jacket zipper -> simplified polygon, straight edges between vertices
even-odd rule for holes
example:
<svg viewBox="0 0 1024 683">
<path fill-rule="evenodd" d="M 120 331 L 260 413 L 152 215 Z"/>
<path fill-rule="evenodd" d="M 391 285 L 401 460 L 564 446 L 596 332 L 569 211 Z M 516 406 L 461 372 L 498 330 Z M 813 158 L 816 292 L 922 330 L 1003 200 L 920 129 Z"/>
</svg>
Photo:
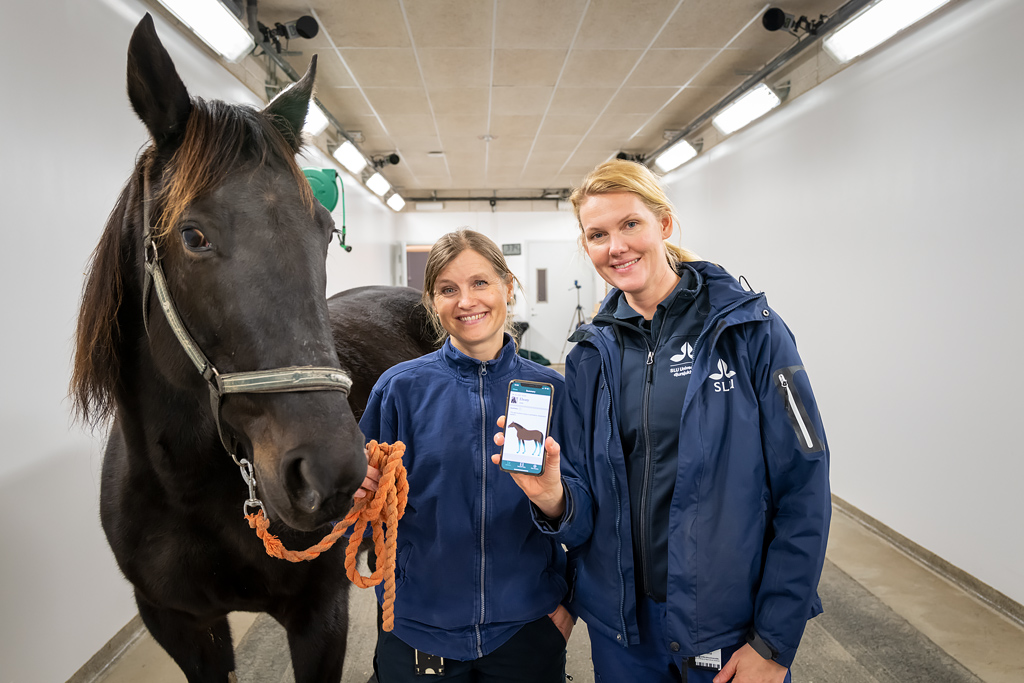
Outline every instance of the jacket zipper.
<svg viewBox="0 0 1024 683">
<path fill-rule="evenodd" d="M 648 353 L 645 370 L 645 381 L 642 402 L 641 422 L 644 436 L 644 472 L 641 493 L 640 509 L 641 513 L 640 526 L 640 537 L 639 541 L 641 570 L 647 595 L 652 595 L 648 570 L 647 554 L 648 518 L 647 501 L 650 482 L 650 474 L 652 454 L 650 441 L 649 420 L 649 406 L 650 392 L 653 381 L 653 368 L 655 351 L 660 343 L 664 330 L 667 325 L 663 324 L 660 329 L 658 339 L 654 341 L 654 349 L 644 336 L 645 343 L 648 347 Z"/>
<path fill-rule="evenodd" d="M 481 439 L 483 459 L 481 491 L 481 527 L 480 542 L 481 554 L 480 577 L 480 594 L 481 604 L 479 624 L 475 628 L 477 644 L 477 658 L 482 657 L 482 639 L 480 627 L 484 622 L 486 614 L 485 597 L 485 567 L 486 563 L 485 546 L 486 504 L 487 462 L 486 427 L 486 408 L 484 394 L 484 378 L 487 373 L 487 362 L 480 364 L 479 379 L 481 414 Z"/>
<path fill-rule="evenodd" d="M 813 441 L 808 429 L 804 422 L 801 414 L 796 403 L 795 398 L 788 382 L 784 375 L 785 374 L 779 373 L 778 378 L 781 386 L 786 390 L 788 402 L 794 418 L 799 426 L 808 448 L 813 448 Z"/>
<path fill-rule="evenodd" d="M 625 614 L 625 597 L 626 593 L 622 571 L 622 552 L 621 529 L 622 502 L 611 454 L 612 414 L 611 393 L 609 385 L 604 381 L 606 392 L 608 398 L 607 407 L 607 416 L 608 426 L 605 453 L 612 479 L 612 486 L 616 499 L 616 519 L 615 526 L 617 545 L 617 561 L 619 569 L 620 589 L 620 613 L 621 637 L 623 641 L 628 642 Z M 603 375 L 607 378 L 607 368 L 602 368 Z M 602 358 L 602 366 L 604 362 Z"/>
</svg>

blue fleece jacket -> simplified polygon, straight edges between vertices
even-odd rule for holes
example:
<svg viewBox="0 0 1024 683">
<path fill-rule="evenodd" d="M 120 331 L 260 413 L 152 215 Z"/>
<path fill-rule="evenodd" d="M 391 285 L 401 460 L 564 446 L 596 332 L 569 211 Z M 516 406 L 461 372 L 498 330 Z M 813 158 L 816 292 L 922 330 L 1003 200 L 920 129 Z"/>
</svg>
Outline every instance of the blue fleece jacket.
<svg viewBox="0 0 1024 683">
<path fill-rule="evenodd" d="M 367 438 L 385 442 L 403 441 L 410 490 L 405 515 L 399 523 L 394 634 L 413 648 L 450 659 L 469 660 L 488 654 L 508 640 L 524 624 L 554 611 L 566 593 L 564 550 L 554 539 L 540 532 L 532 522 L 529 501 L 509 475 L 491 462 L 490 455 L 499 451 L 493 442 L 497 418 L 504 413 L 509 382 L 513 379 L 549 382 L 554 386 L 551 432 L 556 439 L 565 438 L 566 396 L 563 378 L 555 371 L 519 357 L 509 336 L 498 358 L 484 363 L 463 354 L 447 342 L 440 350 L 389 369 L 375 384 L 359 426 Z"/>
<path fill-rule="evenodd" d="M 679 416 L 679 452 L 669 516 L 666 636 L 691 657 L 749 640 L 787 668 L 791 664 L 807 621 L 822 610 L 816 591 L 824 559 L 830 515 L 829 455 L 818 410 L 792 334 L 761 294 L 746 291 L 723 269 L 707 262 L 691 263 L 707 285 L 711 309 L 693 351 L 692 373 Z M 619 432 L 620 352 L 610 325 L 591 324 L 578 329 L 566 368 L 567 390 L 580 425 L 563 451 L 563 479 L 568 495 L 566 514 L 555 524 L 538 518 L 538 525 L 570 548 L 575 582 L 572 606 L 589 625 L 625 646 L 639 642 L 628 486 Z"/>
</svg>

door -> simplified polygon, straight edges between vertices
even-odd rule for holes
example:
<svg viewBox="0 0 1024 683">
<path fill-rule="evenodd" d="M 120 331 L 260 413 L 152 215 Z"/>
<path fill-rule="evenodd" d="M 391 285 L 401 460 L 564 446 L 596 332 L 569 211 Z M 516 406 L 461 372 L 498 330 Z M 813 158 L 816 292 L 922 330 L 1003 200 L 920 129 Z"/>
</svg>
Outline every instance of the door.
<svg viewBox="0 0 1024 683">
<path fill-rule="evenodd" d="M 566 341 L 581 320 L 590 321 L 599 292 L 595 292 L 594 271 L 575 241 L 559 242 L 526 242 L 527 277 L 523 281 L 526 292 L 528 328 L 521 343 L 522 348 L 539 353 L 553 363 L 564 363 L 564 358 L 573 345 Z"/>
</svg>

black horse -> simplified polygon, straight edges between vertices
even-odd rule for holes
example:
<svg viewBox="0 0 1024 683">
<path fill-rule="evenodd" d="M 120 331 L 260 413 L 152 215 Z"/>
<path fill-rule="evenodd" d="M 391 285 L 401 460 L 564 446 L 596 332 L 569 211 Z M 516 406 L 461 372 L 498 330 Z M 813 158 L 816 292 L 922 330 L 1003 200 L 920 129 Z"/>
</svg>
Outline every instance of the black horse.
<svg viewBox="0 0 1024 683">
<path fill-rule="evenodd" d="M 268 612 L 287 629 L 296 682 L 339 682 L 345 653 L 348 603 L 342 544 L 311 562 L 296 564 L 270 558 L 242 516 L 248 488 L 222 442 L 237 445 L 237 457 L 254 464 L 256 490 L 277 533 L 289 548 L 302 549 L 321 539 L 332 520 L 344 517 L 365 474 L 364 439 L 355 420 L 375 379 L 391 364 L 430 351 L 425 314 L 413 289 L 366 288 L 325 301 L 325 257 L 334 226 L 329 213 L 316 202 L 295 160 L 315 74 L 315 57 L 303 79 L 261 110 L 190 97 L 147 15 L 133 32 L 128 55 L 128 93 L 132 106 L 153 137 L 111 214 L 95 252 L 84 290 L 78 325 L 72 392 L 80 418 L 93 423 L 113 418 L 101 473 L 101 522 L 119 566 L 132 585 L 143 622 L 193 683 L 233 681 L 234 657 L 226 614 L 235 610 Z M 354 381 L 347 401 L 342 390 L 228 394 L 211 407 L 209 382 L 234 373 L 313 365 L 337 378 L 347 369 Z M 183 325 L 216 372 L 199 375 L 150 287 L 152 263 L 159 263 Z"/>
</svg>

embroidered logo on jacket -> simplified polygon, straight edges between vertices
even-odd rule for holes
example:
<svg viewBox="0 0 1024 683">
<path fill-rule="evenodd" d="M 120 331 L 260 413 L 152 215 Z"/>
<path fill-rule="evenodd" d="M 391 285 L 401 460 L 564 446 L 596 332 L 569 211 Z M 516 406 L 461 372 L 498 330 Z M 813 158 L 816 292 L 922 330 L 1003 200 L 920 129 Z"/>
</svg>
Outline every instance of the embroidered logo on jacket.
<svg viewBox="0 0 1024 683">
<path fill-rule="evenodd" d="M 714 383 L 715 392 L 718 393 L 728 392 L 734 388 L 734 377 L 737 372 L 729 370 L 728 366 L 724 360 L 720 359 L 717 364 L 718 372 L 709 374 L 710 379 L 715 380 Z"/>
<path fill-rule="evenodd" d="M 680 348 L 681 353 L 671 356 L 670 360 L 673 365 L 668 369 L 672 376 L 677 377 L 687 376 L 691 374 L 693 362 L 693 347 L 688 343 L 684 343 Z"/>
</svg>

